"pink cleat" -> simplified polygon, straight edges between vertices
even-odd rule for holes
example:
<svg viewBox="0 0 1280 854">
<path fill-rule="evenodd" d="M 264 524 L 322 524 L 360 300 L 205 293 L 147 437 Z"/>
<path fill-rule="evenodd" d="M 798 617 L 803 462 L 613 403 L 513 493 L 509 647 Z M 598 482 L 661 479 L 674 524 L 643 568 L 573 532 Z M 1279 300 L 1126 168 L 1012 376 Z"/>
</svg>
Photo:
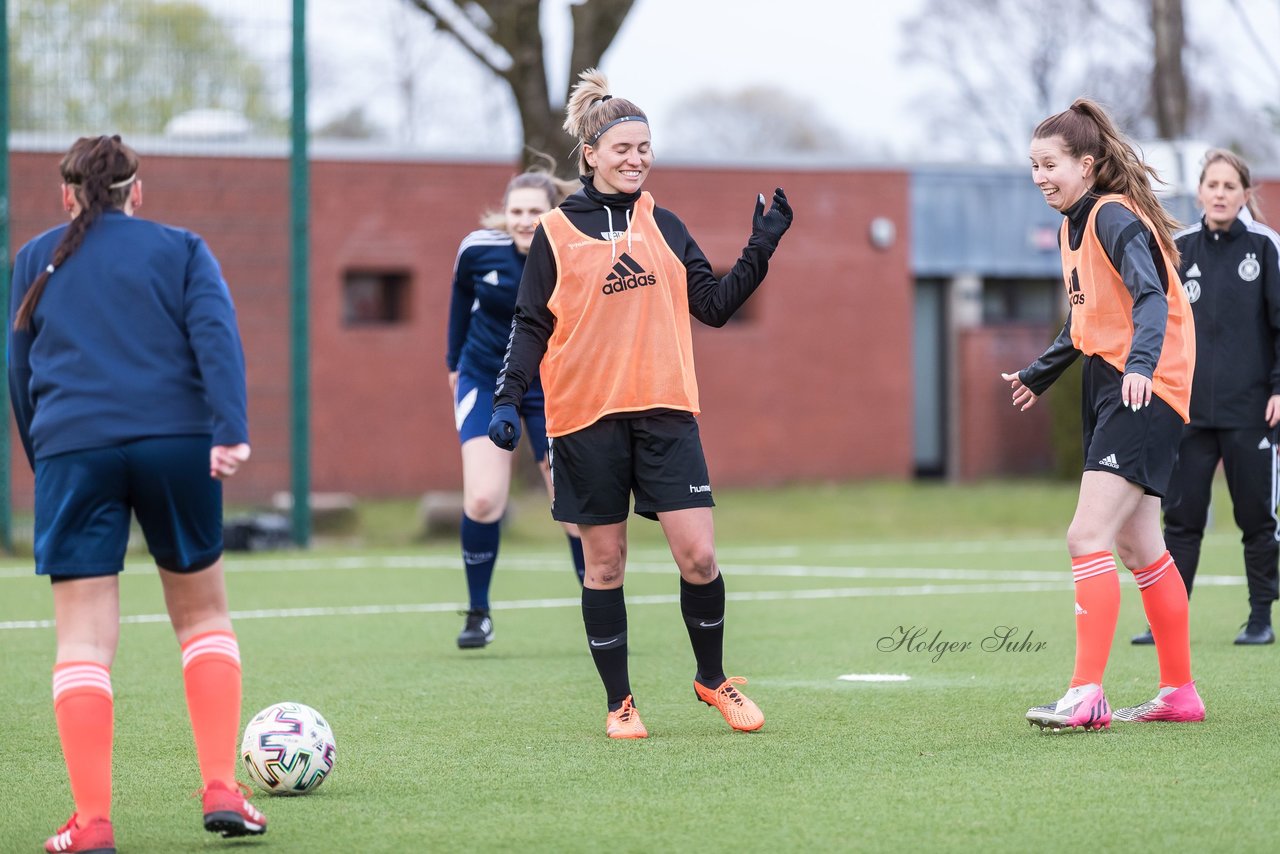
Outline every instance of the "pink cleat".
<svg viewBox="0 0 1280 854">
<path fill-rule="evenodd" d="M 1092 683 L 1070 689 L 1056 704 L 1033 707 L 1025 715 L 1030 724 L 1057 732 L 1064 730 L 1072 731 L 1077 727 L 1082 727 L 1087 731 L 1096 731 L 1111 727 L 1112 712 L 1101 686 Z"/>
<path fill-rule="evenodd" d="M 1115 710 L 1115 716 L 1117 720 L 1128 722 L 1199 722 L 1204 720 L 1206 716 L 1205 706 L 1192 681 L 1178 688 L 1164 688 L 1159 691 L 1156 697 L 1149 701 L 1136 706 Z"/>
</svg>

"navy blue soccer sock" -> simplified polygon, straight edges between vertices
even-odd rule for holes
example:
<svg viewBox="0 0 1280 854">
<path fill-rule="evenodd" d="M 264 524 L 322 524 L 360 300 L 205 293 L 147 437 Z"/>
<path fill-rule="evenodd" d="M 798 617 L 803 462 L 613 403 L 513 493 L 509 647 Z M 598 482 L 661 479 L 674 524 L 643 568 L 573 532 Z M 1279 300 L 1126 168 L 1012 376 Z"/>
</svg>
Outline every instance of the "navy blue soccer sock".
<svg viewBox="0 0 1280 854">
<path fill-rule="evenodd" d="M 699 681 L 711 688 L 716 688 L 726 680 L 723 668 L 723 646 L 725 607 L 726 598 L 723 578 L 719 573 L 714 580 L 704 585 L 691 584 L 682 577 L 680 581 L 680 604 L 697 664 Z"/>
<path fill-rule="evenodd" d="M 489 611 L 489 590 L 498 551 L 500 536 L 500 522 L 486 523 L 476 522 L 464 514 L 461 526 L 461 546 L 471 609 Z"/>
<path fill-rule="evenodd" d="M 585 560 L 581 538 L 571 535 L 567 535 L 576 574 L 581 586 L 584 582 L 585 576 Z"/>
<path fill-rule="evenodd" d="M 616 711 L 631 692 L 629 681 L 627 654 L 627 619 L 623 588 L 599 590 L 584 587 L 582 591 L 582 612 L 591 654 L 605 689 L 609 710 Z"/>
</svg>

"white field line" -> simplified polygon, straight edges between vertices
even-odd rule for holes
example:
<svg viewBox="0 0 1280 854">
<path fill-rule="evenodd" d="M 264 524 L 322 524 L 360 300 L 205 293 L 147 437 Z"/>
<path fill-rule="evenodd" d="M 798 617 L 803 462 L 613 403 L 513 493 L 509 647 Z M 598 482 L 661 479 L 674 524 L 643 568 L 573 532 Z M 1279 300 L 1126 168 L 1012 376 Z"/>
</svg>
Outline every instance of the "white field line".
<svg viewBox="0 0 1280 854">
<path fill-rule="evenodd" d="M 745 576 L 791 578 L 962 580 L 977 581 L 1054 581 L 1065 577 L 1065 569 L 1009 570 L 932 567 L 881 567 L 798 564 L 768 564 L 760 566 L 722 562 L 722 567 L 729 576 Z M 225 571 L 232 574 L 255 573 L 375 570 L 457 570 L 459 560 L 452 556 L 412 555 L 354 556 L 335 558 L 291 557 L 238 559 L 227 565 Z M 529 555 L 503 558 L 501 564 L 502 571 L 547 572 L 568 572 L 566 558 L 558 555 Z M 670 559 L 658 562 L 628 561 L 627 572 L 647 574 L 668 574 L 675 570 Z M 1197 581 L 1212 586 L 1234 586 L 1244 584 L 1244 577 L 1198 574 Z M 128 578 L 143 576 L 153 567 L 149 562 L 130 561 L 125 568 L 135 571 Z M 31 578 L 32 569 L 0 569 L 0 578 Z M 1120 572 L 1122 583 L 1133 583 L 1130 573 Z"/>
<path fill-rule="evenodd" d="M 1055 582 L 1014 582 L 995 584 L 924 585 L 892 587 L 862 587 L 728 593 L 727 600 L 749 602 L 850 598 L 908 597 L 917 596 L 1042 592 L 1056 590 L 1070 590 L 1071 581 Z M 270 609 L 231 612 L 232 620 L 404 614 L 452 613 L 464 608 L 461 603 L 422 603 L 416 604 Z M 543 609 L 548 608 L 578 608 L 582 604 L 579 597 L 500 601 L 492 603 L 493 610 Z M 679 604 L 679 596 L 671 594 L 628 596 L 627 605 Z M 0 630 L 39 629 L 54 628 L 53 620 L 0 622 Z M 126 615 L 120 619 L 122 624 L 168 623 L 167 614 Z"/>
<path fill-rule="evenodd" d="M 736 574 L 747 574 L 749 568 L 737 563 L 809 556 L 834 558 L 854 557 L 1037 552 L 1061 553 L 1044 563 L 1051 568 L 1038 571 L 958 570 L 962 572 L 987 572 L 992 574 L 980 576 L 882 576 L 887 577 L 910 577 L 1037 578 L 1057 576 L 1059 564 L 1066 565 L 1064 541 L 1060 538 L 1002 540 L 912 541 L 761 546 L 727 547 L 716 549 L 721 564 Z M 227 573 L 369 569 L 460 569 L 460 559 L 454 555 L 410 554 L 406 555 L 327 557 L 293 556 L 289 551 L 264 557 L 236 553 L 228 556 Z M 500 557 L 502 570 L 542 571 L 568 569 L 563 551 Z M 669 552 L 659 548 L 630 550 L 627 569 L 641 572 L 669 572 L 673 567 Z M 29 566 L 0 568 L 0 580 L 31 577 L 35 572 Z M 145 559 L 126 562 L 126 569 L 137 572 L 152 570 L 153 564 Z M 883 571 L 879 568 L 855 567 L 832 567 L 837 572 Z M 1232 539 L 1228 534 L 1214 534 L 1205 536 L 1205 542 Z M 901 572 L 949 572 L 953 570 L 897 568 Z M 752 568 L 753 574 L 768 575 L 773 566 Z M 876 577 L 859 575 L 833 575 L 823 577 Z M 777 575 L 792 576 L 787 566 Z"/>
</svg>

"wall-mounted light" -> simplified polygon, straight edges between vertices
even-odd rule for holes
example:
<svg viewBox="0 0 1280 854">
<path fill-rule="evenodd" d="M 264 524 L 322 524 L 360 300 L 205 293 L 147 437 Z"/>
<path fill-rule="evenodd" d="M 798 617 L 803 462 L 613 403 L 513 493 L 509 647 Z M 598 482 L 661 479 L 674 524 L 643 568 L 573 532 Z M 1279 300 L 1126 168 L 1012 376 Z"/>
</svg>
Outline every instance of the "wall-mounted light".
<svg viewBox="0 0 1280 854">
<path fill-rule="evenodd" d="M 869 235 L 872 245 L 881 250 L 888 250 L 896 240 L 896 227 L 892 220 L 886 217 L 876 217 L 870 222 Z"/>
</svg>

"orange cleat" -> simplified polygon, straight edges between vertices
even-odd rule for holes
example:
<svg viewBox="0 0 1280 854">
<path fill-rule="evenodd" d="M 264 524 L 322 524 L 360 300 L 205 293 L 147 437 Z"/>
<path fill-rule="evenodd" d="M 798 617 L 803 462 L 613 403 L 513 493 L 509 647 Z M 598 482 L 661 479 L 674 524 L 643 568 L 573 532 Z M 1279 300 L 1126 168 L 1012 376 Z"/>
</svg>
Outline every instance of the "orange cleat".
<svg viewBox="0 0 1280 854">
<path fill-rule="evenodd" d="M 116 850 L 111 822 L 104 818 L 97 818 L 89 821 L 82 826 L 77 823 L 77 817 L 74 813 L 62 828 L 44 843 L 44 850 L 50 854 L 60 854 L 64 852 L 80 852 L 80 854 L 116 854 Z"/>
<path fill-rule="evenodd" d="M 729 677 L 716 689 L 707 688 L 695 680 L 694 685 L 697 699 L 718 710 L 733 729 L 741 731 L 752 731 L 760 729 L 764 723 L 764 715 L 755 703 L 740 692 L 733 686 L 748 683 L 745 677 Z"/>
<path fill-rule="evenodd" d="M 640 718 L 634 705 L 632 696 L 628 695 L 619 709 L 608 713 L 606 724 L 606 733 L 609 738 L 622 739 L 648 738 L 648 732 Z"/>
</svg>

